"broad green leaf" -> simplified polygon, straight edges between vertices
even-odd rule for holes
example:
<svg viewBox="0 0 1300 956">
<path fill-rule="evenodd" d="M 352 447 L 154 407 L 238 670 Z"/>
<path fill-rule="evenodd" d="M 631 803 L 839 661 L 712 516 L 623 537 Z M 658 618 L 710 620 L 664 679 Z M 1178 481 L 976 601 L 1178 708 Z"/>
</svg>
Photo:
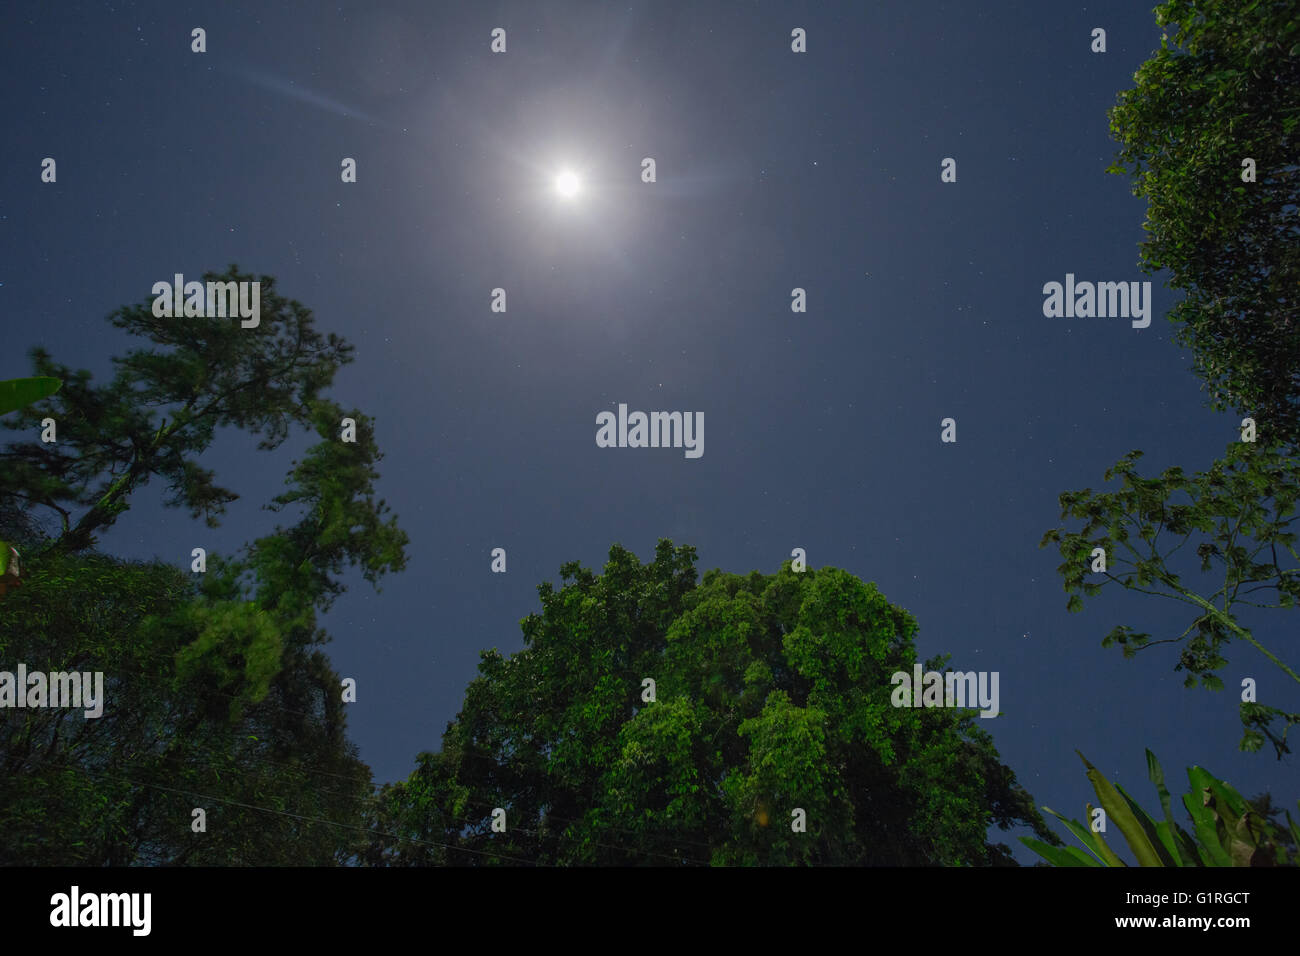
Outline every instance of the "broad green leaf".
<svg viewBox="0 0 1300 956">
<path fill-rule="evenodd" d="M 1176 825 L 1172 814 L 1170 794 L 1165 783 L 1163 771 L 1157 759 L 1149 748 L 1145 752 L 1147 761 L 1148 777 L 1156 788 L 1165 818 L 1171 825 Z"/>
<path fill-rule="evenodd" d="M 58 391 L 62 383 L 58 378 L 43 376 L 0 381 L 0 414 L 11 412 L 36 402 Z"/>
<path fill-rule="evenodd" d="M 1217 830 L 1218 816 L 1204 802 L 1206 797 L 1212 795 L 1212 791 L 1196 789 L 1183 796 L 1183 802 L 1192 817 L 1198 841 L 1198 847 L 1204 855 L 1208 856 L 1207 865 L 1230 867 L 1232 863 L 1231 857 L 1221 844 Z"/>
<path fill-rule="evenodd" d="M 1099 864 L 1112 867 L 1119 867 L 1125 865 L 1121 859 L 1111 850 L 1100 835 L 1094 833 L 1087 827 L 1077 821 L 1068 818 L 1044 805 L 1043 810 L 1061 820 L 1070 831 L 1078 839 L 1097 857 Z M 1087 816 L 1091 818 L 1091 808 L 1089 804 Z"/>
<path fill-rule="evenodd" d="M 1022 842 L 1052 864 L 1059 867 L 1071 867 L 1084 866 L 1101 867 L 1100 863 L 1092 857 L 1075 847 L 1054 847 L 1036 839 L 1027 837 L 1020 837 Z"/>
<path fill-rule="evenodd" d="M 1121 831 L 1137 859 L 1140 866 L 1162 866 L 1161 860 L 1159 855 L 1124 799 L 1093 765 L 1077 750 L 1087 769 L 1087 774 L 1109 819 L 1119 826 Z"/>
<path fill-rule="evenodd" d="M 1136 819 L 1160 857 L 1163 866 L 1180 866 L 1178 851 L 1172 841 L 1172 835 L 1168 833 L 1169 827 L 1164 826 L 1170 842 L 1166 843 L 1155 820 L 1127 792 L 1122 786 L 1116 783 L 1116 788 L 1132 810 Z"/>
</svg>

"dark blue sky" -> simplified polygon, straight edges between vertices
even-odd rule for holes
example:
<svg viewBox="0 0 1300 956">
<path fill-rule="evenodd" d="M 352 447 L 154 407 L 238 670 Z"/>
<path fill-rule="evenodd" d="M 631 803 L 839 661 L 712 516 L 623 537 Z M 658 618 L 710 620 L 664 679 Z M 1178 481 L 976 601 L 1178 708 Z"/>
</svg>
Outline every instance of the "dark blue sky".
<svg viewBox="0 0 1300 956">
<path fill-rule="evenodd" d="M 1258 680 L 1263 701 L 1284 676 L 1251 648 L 1232 646 L 1223 693 L 1183 689 L 1173 650 L 1158 648 L 1125 662 L 1101 637 L 1118 623 L 1174 637 L 1190 622 L 1160 602 L 1112 594 L 1066 613 L 1055 548 L 1038 549 L 1058 517 L 1057 495 L 1100 484 L 1103 471 L 1130 448 L 1145 450 L 1145 469 L 1206 467 L 1235 438 L 1234 418 L 1205 408 L 1188 357 L 1162 317 L 1176 299 L 1136 261 L 1145 209 L 1111 163 L 1106 110 L 1157 45 L 1147 3 L 726 3 L 9 4 L 0 40 L 0 378 L 27 374 L 31 345 L 108 374 L 110 357 L 132 343 L 103 320 L 177 272 L 193 279 L 234 262 L 315 311 L 317 325 L 358 347 L 331 394 L 377 419 L 381 490 L 411 537 L 409 568 L 376 594 L 359 580 L 325 620 L 340 674 L 358 680 L 350 732 L 379 782 L 405 777 L 420 750 L 437 748 L 482 650 L 523 646 L 518 621 L 538 606 L 535 587 L 576 558 L 598 570 L 614 541 L 648 559 L 660 536 L 698 547 L 701 569 L 774 572 L 796 545 L 814 567 L 838 565 L 913 612 L 921 655 L 950 652 L 956 668 L 1000 671 L 1001 716 L 980 722 L 1036 801 L 1080 818 L 1091 793 L 1074 748 L 1143 802 L 1155 806 L 1142 750 L 1149 745 L 1184 791 L 1182 768 L 1194 762 L 1250 794 L 1298 792 L 1294 763 L 1241 753 L 1235 691 L 1243 675 Z M 254 452 L 254 440 L 224 436 L 209 461 L 242 497 L 219 532 L 160 507 L 162 488 L 149 489 L 102 542 L 107 551 L 186 564 L 191 547 L 230 550 L 268 528 L 261 504 L 281 489 L 295 440 L 274 456 Z M 703 411 L 706 451 L 596 448 L 595 414 L 626 402 L 631 409 Z M 1155 280 L 1154 320 L 1044 318 L 1042 285 L 1078 280 Z M 585 189 L 561 203 L 549 181 L 566 163 L 584 171 Z M 508 549 L 508 574 L 489 573 L 491 548 Z M 941 444 L 939 420 L 958 420 L 958 443 Z M 40 160 L 58 160 L 58 183 L 40 183 Z M 654 156 L 658 183 L 640 183 L 640 159 Z M 489 52 L 490 30 L 507 29 L 507 53 Z M 790 52 L 790 29 L 807 30 L 808 53 Z M 190 29 L 207 30 L 207 53 L 190 53 Z M 940 183 L 940 160 L 957 159 L 957 183 Z M 1089 52 L 1094 27 L 1107 29 L 1108 53 Z M 807 314 L 792 314 L 791 289 L 807 289 Z M 358 161 L 355 184 L 340 183 L 340 160 Z M 503 287 L 508 313 L 490 312 L 490 290 Z M 1257 635 L 1276 646 L 1278 626 L 1262 622 Z"/>
</svg>

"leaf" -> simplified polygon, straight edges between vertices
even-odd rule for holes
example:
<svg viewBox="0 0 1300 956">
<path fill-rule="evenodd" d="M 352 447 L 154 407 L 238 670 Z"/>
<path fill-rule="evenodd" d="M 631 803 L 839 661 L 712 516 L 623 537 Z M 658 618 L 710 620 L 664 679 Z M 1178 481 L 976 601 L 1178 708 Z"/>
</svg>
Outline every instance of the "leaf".
<svg viewBox="0 0 1300 956">
<path fill-rule="evenodd" d="M 45 376 L 0 381 L 0 414 L 11 412 L 32 404 L 57 392 L 62 384 L 61 379 Z"/>
<path fill-rule="evenodd" d="M 1166 846 L 1170 846 L 1168 840 L 1172 840 L 1179 851 L 1177 855 L 1180 866 L 1197 866 L 1198 856 L 1191 838 L 1178 824 L 1173 815 L 1170 794 L 1166 786 L 1162 767 L 1153 753 L 1147 748 L 1148 777 L 1156 787 L 1165 819 L 1164 824 L 1157 824 L 1157 830 Z"/>
<path fill-rule="evenodd" d="M 1173 840 L 1172 833 L 1166 820 L 1158 823 L 1117 783 L 1116 788 L 1128 804 L 1138 822 L 1160 857 L 1163 866 L 1181 866 L 1181 859 Z"/>
<path fill-rule="evenodd" d="M 1082 754 L 1076 751 L 1084 762 L 1087 769 L 1087 774 L 1108 816 L 1120 829 L 1138 861 L 1140 866 L 1162 867 L 1161 858 L 1126 802 L 1114 788 Z"/>
<path fill-rule="evenodd" d="M 1213 795 L 1211 790 L 1195 790 L 1183 796 L 1183 802 L 1192 817 L 1200 847 L 1208 856 L 1208 865 L 1228 867 L 1232 866 L 1232 859 L 1220 843 L 1216 825 L 1219 817 L 1206 805 L 1205 797 Z M 1193 774 L 1189 768 L 1189 777 Z"/>
<path fill-rule="evenodd" d="M 1061 820 L 1066 826 L 1098 859 L 1101 865 L 1112 867 L 1121 867 L 1126 865 L 1109 847 L 1101 836 L 1092 832 L 1089 828 L 1074 820 L 1070 820 L 1045 805 L 1042 809 Z M 1087 805 L 1087 816 L 1091 819 L 1092 806 Z"/>
<path fill-rule="evenodd" d="M 1072 847 L 1054 847 L 1035 839 L 1027 837 L 1021 837 L 1021 842 L 1036 852 L 1049 862 L 1058 867 L 1070 867 L 1085 866 L 1100 867 L 1101 864 L 1078 848 Z"/>
</svg>

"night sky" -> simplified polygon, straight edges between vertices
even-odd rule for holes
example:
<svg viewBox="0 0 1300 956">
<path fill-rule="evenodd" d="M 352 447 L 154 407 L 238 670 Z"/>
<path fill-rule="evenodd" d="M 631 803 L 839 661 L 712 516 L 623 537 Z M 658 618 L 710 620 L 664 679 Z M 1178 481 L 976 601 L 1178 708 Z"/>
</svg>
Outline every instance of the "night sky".
<svg viewBox="0 0 1300 956">
<path fill-rule="evenodd" d="M 660 536 L 698 548 L 700 569 L 772 573 L 801 546 L 811 567 L 844 567 L 918 618 L 920 655 L 952 653 L 950 668 L 999 671 L 1001 715 L 978 722 L 1037 802 L 1081 819 L 1092 793 L 1074 748 L 1152 808 L 1143 747 L 1159 756 L 1175 795 L 1188 789 L 1183 767 L 1200 763 L 1248 796 L 1266 789 L 1291 806 L 1300 783 L 1293 762 L 1237 751 L 1239 679 L 1254 676 L 1263 702 L 1286 678 L 1249 646 L 1229 645 L 1222 693 L 1183 688 L 1174 649 L 1158 646 L 1128 662 L 1099 641 L 1120 622 L 1173 638 L 1191 621 L 1170 602 L 1106 591 L 1068 615 L 1056 548 L 1037 544 L 1058 521 L 1060 492 L 1102 486 L 1103 471 L 1129 449 L 1144 449 L 1143 469 L 1205 469 L 1237 436 L 1237 416 L 1212 413 L 1165 316 L 1177 295 L 1137 267 L 1145 208 L 1124 177 L 1104 174 L 1116 151 L 1105 113 L 1161 39 L 1148 4 L 694 2 L 546 2 L 8 4 L 0 37 L 4 145 L 0 153 L 0 378 L 29 375 L 32 345 L 106 380 L 112 356 L 138 344 L 104 321 L 116 307 L 151 300 L 152 283 L 228 267 L 265 275 L 358 349 L 328 394 L 376 419 L 382 494 L 411 538 L 408 569 L 374 591 L 357 575 L 325 621 L 335 669 L 359 683 L 348 726 L 378 783 L 404 778 L 456 714 L 483 648 L 521 649 L 520 618 L 540 609 L 535 588 L 574 558 L 599 571 L 616 541 L 648 561 Z M 192 547 L 229 552 L 272 527 L 261 505 L 276 494 L 305 433 L 269 455 L 249 435 L 227 433 L 203 461 L 242 496 L 215 532 L 162 505 L 163 487 L 149 486 L 100 544 L 107 552 L 188 566 Z M 1042 287 L 1070 273 L 1080 281 L 1154 281 L 1153 322 L 1138 330 L 1125 318 L 1045 318 Z M 704 451 L 596 447 L 596 414 L 627 408 L 704 413 Z M 567 167 L 583 180 L 577 196 L 561 198 L 553 181 Z M 494 547 L 506 548 L 508 573 L 490 573 Z M 41 183 L 42 158 L 57 159 L 57 183 Z M 1261 620 L 1256 636 L 1275 647 L 1281 630 Z M 1092 28 L 1107 30 L 1107 53 L 1090 52 Z M 939 441 L 944 417 L 957 419 L 957 443 Z M 206 29 L 207 53 L 191 53 L 192 28 Z M 342 158 L 357 160 L 357 183 L 341 182 Z M 957 160 L 957 182 L 940 182 L 943 158 Z M 791 52 L 793 28 L 807 30 L 807 53 Z M 507 52 L 490 51 L 493 28 L 507 30 Z M 807 313 L 791 312 L 793 288 L 806 289 Z M 655 158 L 657 182 L 641 182 L 642 158 Z M 496 287 L 507 290 L 507 313 L 490 310 Z"/>
</svg>

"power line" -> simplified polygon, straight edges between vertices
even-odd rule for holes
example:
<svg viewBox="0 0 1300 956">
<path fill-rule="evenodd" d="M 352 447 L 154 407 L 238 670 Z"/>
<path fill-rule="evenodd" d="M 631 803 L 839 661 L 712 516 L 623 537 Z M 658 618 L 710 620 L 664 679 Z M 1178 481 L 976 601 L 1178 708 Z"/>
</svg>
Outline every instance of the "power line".
<svg viewBox="0 0 1300 956">
<path fill-rule="evenodd" d="M 99 770 L 68 761 L 49 760 L 46 764 L 106 778 L 122 780 L 137 786 L 144 786 L 163 791 L 183 793 L 220 803 L 349 828 L 376 835 L 418 843 L 473 852 L 468 848 L 428 841 L 402 834 L 393 834 L 375 829 L 261 807 L 239 801 L 141 781 L 121 773 Z M 704 866 L 709 863 L 680 855 L 674 856 L 643 848 L 632 849 L 625 846 L 618 846 L 587 838 L 584 843 L 622 853 L 640 854 L 680 863 L 684 862 Z M 480 822 L 498 808 L 480 799 L 465 800 L 467 805 L 480 808 L 480 817 L 459 821 L 462 826 L 471 826 Z M 548 811 L 543 814 L 544 819 L 573 824 L 583 821 L 557 815 Z M 344 798 L 369 804 L 372 796 L 349 795 L 334 791 L 324 791 L 336 793 Z M 537 831 L 517 826 L 510 829 L 536 837 L 541 837 Z M 683 839 L 678 841 L 711 850 L 712 846 L 696 841 Z M 623 827 L 607 826 L 607 829 L 630 834 L 638 833 Z M 29 795 L 53 797 L 58 795 L 49 792 Z"/>
<path fill-rule="evenodd" d="M 123 774 L 80 767 L 68 767 L 105 778 L 122 780 L 137 786 L 189 796 L 225 805 L 287 817 L 305 822 L 323 824 L 340 828 L 399 839 L 449 850 L 465 852 L 500 859 L 531 866 L 536 864 L 531 861 L 498 853 L 383 832 L 367 827 L 339 822 L 256 805 L 199 792 L 136 780 Z"/>
<path fill-rule="evenodd" d="M 306 822 L 319 823 L 373 835 L 384 836 L 392 839 L 497 858 L 527 865 L 537 865 L 532 861 L 507 855 L 382 831 L 375 828 L 340 822 L 256 805 L 223 797 L 142 781 L 118 772 L 111 772 L 58 763 L 68 769 L 76 769 L 101 777 L 121 780 L 132 784 L 162 791 L 181 794 L 230 806 L 289 817 Z M 645 849 L 631 849 L 588 839 L 587 844 L 622 853 L 638 853 L 680 863 L 684 862 L 707 867 L 706 862 L 681 856 L 673 856 Z M 540 838 L 539 832 L 523 827 L 512 827 L 512 831 Z M 489 804 L 477 801 L 466 802 L 486 809 Z M 465 820 L 464 825 L 468 826 L 480 820 Z"/>
<path fill-rule="evenodd" d="M 355 783 L 361 783 L 376 789 L 374 784 L 349 775 L 293 764 L 287 764 L 259 755 L 259 760 L 269 765 L 283 768 L 291 771 L 332 777 Z M 372 795 L 361 796 L 330 788 L 318 787 L 318 791 L 357 801 L 368 801 Z M 489 762 L 496 767 L 502 767 L 507 765 L 490 755 L 464 751 L 460 756 Z M 314 719 L 321 715 L 296 711 L 283 706 L 267 705 L 273 707 L 276 712 Z M 158 651 L 151 654 L 139 654 L 138 658 L 161 660 L 167 657 L 174 657 L 175 652 Z M 138 677 L 153 677 L 140 669 L 118 668 L 114 676 L 119 677 L 125 672 Z M 205 692 L 233 700 L 240 699 L 238 695 L 214 689 Z M 714 849 L 713 845 L 692 840 L 682 840 L 682 842 L 708 850 Z M 568 823 L 579 823 L 583 821 L 556 816 L 552 818 Z M 610 826 L 611 829 L 633 834 L 638 831 Z M 261 706 L 263 702 L 249 703 L 250 708 Z M 216 767 L 215 761 L 208 761 L 207 767 Z M 410 780 L 409 776 L 404 780 L 396 781 L 403 784 Z M 239 730 L 232 730 L 235 735 Z"/>
</svg>

